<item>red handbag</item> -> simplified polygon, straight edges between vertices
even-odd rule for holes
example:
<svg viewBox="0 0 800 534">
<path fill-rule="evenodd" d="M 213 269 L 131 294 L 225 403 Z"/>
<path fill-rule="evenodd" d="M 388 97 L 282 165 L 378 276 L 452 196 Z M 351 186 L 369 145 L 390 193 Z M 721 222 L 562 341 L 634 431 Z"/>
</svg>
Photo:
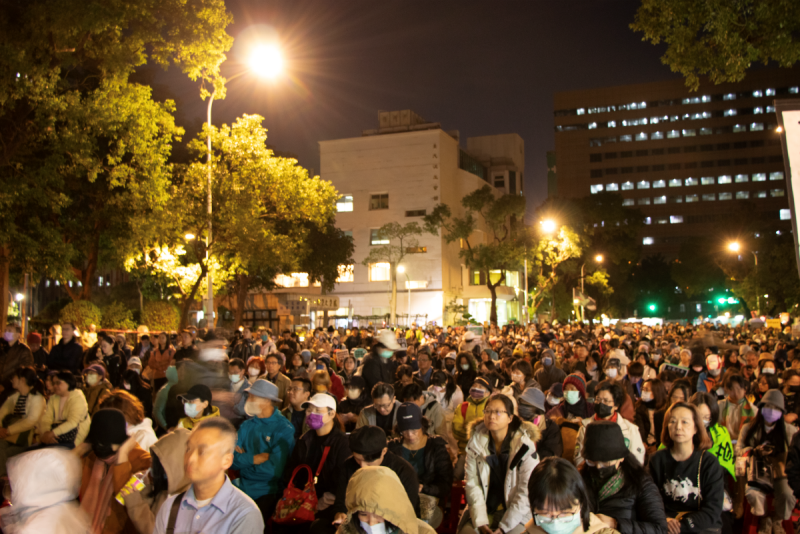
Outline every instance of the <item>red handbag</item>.
<svg viewBox="0 0 800 534">
<path fill-rule="evenodd" d="M 318 501 L 315 489 L 315 484 L 327 457 L 330 447 L 325 447 L 321 460 L 314 477 L 311 476 L 311 468 L 305 464 L 297 466 L 294 470 L 287 487 L 277 504 L 272 519 L 276 524 L 299 524 L 314 521 Z M 300 489 L 294 486 L 294 479 L 298 472 L 304 469 L 308 472 L 308 480 L 304 488 Z"/>
</svg>

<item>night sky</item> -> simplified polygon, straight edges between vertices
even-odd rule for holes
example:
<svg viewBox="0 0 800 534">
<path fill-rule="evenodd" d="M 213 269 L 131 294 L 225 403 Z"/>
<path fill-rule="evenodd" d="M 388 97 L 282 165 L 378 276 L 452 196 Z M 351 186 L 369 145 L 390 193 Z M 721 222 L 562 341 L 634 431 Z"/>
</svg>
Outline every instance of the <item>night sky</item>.
<svg viewBox="0 0 800 534">
<path fill-rule="evenodd" d="M 460 130 L 463 147 L 470 136 L 517 132 L 526 145 L 525 187 L 529 212 L 546 198 L 546 151 L 554 149 L 553 94 L 558 91 L 663 80 L 676 77 L 659 59 L 664 49 L 644 42 L 629 27 L 639 3 L 632 1 L 495 1 L 491 2 L 295 0 L 280 1 L 227 0 L 235 22 L 227 30 L 236 40 L 222 71 L 227 77 L 241 70 L 249 35 L 263 34 L 280 40 L 287 62 L 287 76 L 268 83 L 247 74 L 229 83 L 227 99 L 214 102 L 213 123 L 229 123 L 244 112 L 264 115 L 271 147 L 297 155 L 301 165 L 320 171 L 318 141 L 360 136 L 362 130 L 377 128 L 377 111 L 412 109 L 431 122 L 440 122 L 445 130 Z M 178 104 L 178 120 L 192 133 L 205 117 L 205 104 L 199 100 L 198 86 L 170 71 L 165 81 Z"/>
</svg>

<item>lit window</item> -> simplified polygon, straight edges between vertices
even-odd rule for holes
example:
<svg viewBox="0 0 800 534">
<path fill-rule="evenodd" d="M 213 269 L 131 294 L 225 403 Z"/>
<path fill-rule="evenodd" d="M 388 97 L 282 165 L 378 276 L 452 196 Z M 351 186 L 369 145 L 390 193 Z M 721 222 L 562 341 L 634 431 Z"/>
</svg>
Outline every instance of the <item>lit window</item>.
<svg viewBox="0 0 800 534">
<path fill-rule="evenodd" d="M 645 217 L 644 220 L 644 224 L 649 225 L 653 222 L 652 221 L 651 217 Z"/>
<path fill-rule="evenodd" d="M 781 209 L 779 213 L 779 216 L 780 220 L 791 220 L 791 213 L 790 209 Z"/>
<path fill-rule="evenodd" d="M 607 126 L 608 128 L 612 128 L 616 127 L 616 121 L 609 121 L 607 122 Z"/>
<path fill-rule="evenodd" d="M 763 97 L 763 92 L 760 90 L 754 90 L 752 94 L 753 97 Z"/>
<path fill-rule="evenodd" d="M 784 197 L 785 194 L 784 189 L 773 189 L 771 190 L 770 191 L 770 196 L 773 197 Z"/>
<path fill-rule="evenodd" d="M 353 195 L 343 195 L 339 197 L 336 206 L 337 212 L 353 212 Z"/>
<path fill-rule="evenodd" d="M 648 197 L 643 197 L 645 198 L 640 198 L 637 200 L 637 204 L 640 205 L 650 205 L 650 198 Z"/>
<path fill-rule="evenodd" d="M 374 282 L 381 281 L 390 281 L 390 264 L 387 262 L 382 262 L 380 263 L 369 264 L 370 281 Z"/>
<path fill-rule="evenodd" d="M 658 196 L 654 197 L 653 202 L 653 204 L 666 204 L 666 198 L 668 198 L 664 195 L 660 196 Z"/>
<path fill-rule="evenodd" d="M 775 96 L 775 89 L 773 88 L 769 88 L 765 90 L 765 96 Z"/>
<path fill-rule="evenodd" d="M 712 133 L 712 129 L 710 128 L 704 127 L 699 129 L 699 134 L 702 135 L 711 135 Z"/>
<path fill-rule="evenodd" d="M 603 191 L 603 184 L 595 184 L 590 186 L 590 190 L 591 194 L 595 194 Z"/>
<path fill-rule="evenodd" d="M 665 217 L 661 217 L 656 219 L 655 223 L 659 225 L 668 224 L 669 220 L 669 219 Z"/>
<path fill-rule="evenodd" d="M 764 129 L 764 124 L 762 123 L 754 123 L 756 122 L 750 124 L 750 131 L 763 131 Z"/>
<path fill-rule="evenodd" d="M 596 129 L 597 127 L 597 123 L 595 122 L 590 122 L 588 125 L 588 129 Z"/>
<path fill-rule="evenodd" d="M 627 199 L 623 199 L 622 205 L 625 206 L 633 206 L 634 204 L 634 200 L 629 198 L 625 198 Z"/>
<path fill-rule="evenodd" d="M 381 245 L 388 245 L 390 242 L 390 240 L 384 236 L 379 236 L 379 229 L 374 228 L 370 230 L 370 246 Z"/>
<path fill-rule="evenodd" d="M 48 288 L 50 287 L 51 283 L 51 282 L 48 278 L 45 282 L 45 287 Z"/>
<path fill-rule="evenodd" d="M 610 184 L 606 184 L 606 191 L 618 191 L 619 189 L 619 187 L 617 183 L 608 183 Z"/>
<path fill-rule="evenodd" d="M 652 132 L 650 136 L 651 140 L 657 140 L 664 139 L 664 133 L 660 131 L 654 131 L 656 132 Z"/>
<path fill-rule="evenodd" d="M 771 105 L 767 105 L 769 106 L 766 106 L 766 112 L 769 113 L 774 113 L 775 111 L 775 107 Z"/>
<path fill-rule="evenodd" d="M 663 180 L 657 180 L 653 181 L 653 188 L 662 188 L 666 187 L 666 181 L 662 179 Z"/>
<path fill-rule="evenodd" d="M 683 184 L 682 183 L 681 179 L 675 178 L 671 179 L 670 178 L 669 185 L 671 187 L 679 187 Z"/>
<path fill-rule="evenodd" d="M 749 179 L 748 175 L 746 174 L 737 174 L 735 177 L 735 183 L 747 183 Z"/>
<path fill-rule="evenodd" d="M 633 190 L 634 188 L 634 184 L 631 182 L 623 182 L 622 185 L 621 189 L 624 191 L 625 190 Z"/>
<path fill-rule="evenodd" d="M 692 195 L 687 195 L 685 196 L 685 200 L 687 203 L 694 202 L 698 202 L 699 200 L 698 195 L 696 194 L 690 194 Z"/>
<path fill-rule="evenodd" d="M 702 177 L 701 180 L 701 185 L 712 185 L 716 182 L 715 181 L 714 177 Z"/>
<path fill-rule="evenodd" d="M 749 191 L 737 191 L 735 197 L 737 200 L 744 199 L 749 199 Z"/>
<path fill-rule="evenodd" d="M 754 107 L 753 110 L 753 114 L 761 114 L 765 111 L 764 110 L 763 108 L 759 106 L 760 107 Z"/>
<path fill-rule="evenodd" d="M 705 201 L 715 201 L 716 199 L 714 194 L 703 194 L 702 196 L 702 200 Z"/>
<path fill-rule="evenodd" d="M 642 241 L 642 244 L 645 245 L 653 245 L 654 243 L 654 238 L 652 237 L 644 237 Z"/>
<path fill-rule="evenodd" d="M 674 122 L 680 120 L 680 116 L 678 115 L 672 115 L 674 116 L 670 116 L 670 122 Z"/>
<path fill-rule="evenodd" d="M 800 87 L 794 86 L 796 87 L 790 87 L 788 91 L 791 94 L 796 94 L 800 93 Z"/>
<path fill-rule="evenodd" d="M 338 266 L 338 276 L 336 282 L 341 283 L 354 282 L 354 267 L 353 263 L 348 265 L 342 265 Z"/>
<path fill-rule="evenodd" d="M 731 200 L 732 198 L 732 193 L 728 192 L 723 192 L 725 193 L 719 193 L 719 200 Z"/>
<path fill-rule="evenodd" d="M 668 202 L 671 203 L 682 203 L 683 201 L 683 197 L 679 195 L 675 196 L 669 196 L 668 198 Z"/>
<path fill-rule="evenodd" d="M 675 215 L 671 216 L 670 217 L 670 224 L 679 224 L 684 222 L 683 220 L 683 216 L 679 215 L 675 216 Z"/>
<path fill-rule="evenodd" d="M 781 170 L 776 172 L 770 172 L 769 177 L 770 181 L 784 180 L 784 174 Z"/>
<path fill-rule="evenodd" d="M 767 198 L 767 191 L 758 191 L 756 192 L 755 193 L 755 198 Z"/>
<path fill-rule="evenodd" d="M 732 183 L 732 177 L 729 175 L 722 175 L 718 177 L 717 182 L 719 184 L 728 184 Z"/>
<path fill-rule="evenodd" d="M 724 111 L 723 115 L 726 117 L 732 116 L 736 116 L 737 114 L 737 110 L 735 109 L 729 109 Z"/>
<path fill-rule="evenodd" d="M 637 141 L 641 141 L 648 140 L 648 134 L 643 132 L 639 132 L 641 133 L 636 134 L 635 139 Z"/>
<path fill-rule="evenodd" d="M 695 178 L 689 177 L 684 180 L 685 187 L 686 186 L 694 186 L 698 185 L 698 180 Z"/>
<path fill-rule="evenodd" d="M 693 129 L 683 129 L 682 132 L 682 136 L 685 137 L 693 137 L 696 135 L 696 131 Z"/>
<path fill-rule="evenodd" d="M 766 178 L 766 173 L 755 173 L 753 174 L 752 175 L 752 181 L 755 182 L 759 182 L 766 181 L 767 177 Z"/>
<path fill-rule="evenodd" d="M 645 180 L 637 182 L 637 189 L 649 189 L 650 187 L 650 182 L 648 181 L 643 181 Z"/>
<path fill-rule="evenodd" d="M 619 136 L 619 141 L 622 142 L 631 142 L 632 140 L 632 136 L 630 135 L 623 135 Z"/>
<path fill-rule="evenodd" d="M 377 210 L 388 209 L 389 205 L 388 197 L 388 193 L 382 193 L 380 194 L 371 194 L 370 201 L 369 210 Z"/>
<path fill-rule="evenodd" d="M 579 108 L 576 110 L 576 114 L 578 115 L 582 115 L 585 114 L 585 109 L 583 108 Z"/>
<path fill-rule="evenodd" d="M 746 125 L 741 124 L 737 124 L 733 126 L 733 132 L 736 133 L 745 132 L 748 130 L 747 129 Z"/>
<path fill-rule="evenodd" d="M 669 130 L 667 133 L 667 138 L 676 138 L 680 137 L 680 131 L 676 130 Z"/>
<path fill-rule="evenodd" d="M 306 273 L 291 273 L 289 274 L 280 274 L 275 277 L 274 282 L 277 286 L 285 288 L 302 287 L 309 287 L 308 274 Z"/>
</svg>

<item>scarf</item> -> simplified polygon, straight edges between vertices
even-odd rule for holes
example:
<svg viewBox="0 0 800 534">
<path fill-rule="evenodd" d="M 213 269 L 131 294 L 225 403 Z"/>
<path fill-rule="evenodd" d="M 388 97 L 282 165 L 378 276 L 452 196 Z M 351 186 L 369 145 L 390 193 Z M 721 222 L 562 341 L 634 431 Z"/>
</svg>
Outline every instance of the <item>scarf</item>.
<svg viewBox="0 0 800 534">
<path fill-rule="evenodd" d="M 566 410 L 569 415 L 577 416 L 582 419 L 588 417 L 588 413 L 587 406 L 585 398 L 581 397 L 579 401 L 575 404 L 571 405 L 565 401 L 562 403 L 566 406 Z"/>
<path fill-rule="evenodd" d="M 92 467 L 91 476 L 91 481 L 87 488 L 86 492 L 81 499 L 81 507 L 91 519 L 91 530 L 92 534 L 102 534 L 106 520 L 110 511 L 110 507 L 113 496 L 113 470 L 108 467 L 115 464 L 116 460 L 116 454 L 106 461 L 96 458 Z"/>
<path fill-rule="evenodd" d="M 624 478 L 621 470 L 617 470 L 613 476 L 602 486 L 598 493 L 598 503 L 616 494 L 622 487 L 624 482 Z"/>
</svg>

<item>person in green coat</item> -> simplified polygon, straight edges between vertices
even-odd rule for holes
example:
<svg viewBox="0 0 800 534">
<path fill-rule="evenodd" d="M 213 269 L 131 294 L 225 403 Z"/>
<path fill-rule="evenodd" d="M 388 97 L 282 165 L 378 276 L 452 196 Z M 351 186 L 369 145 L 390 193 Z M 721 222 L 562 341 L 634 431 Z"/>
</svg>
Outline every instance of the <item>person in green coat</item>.
<svg viewBox="0 0 800 534">
<path fill-rule="evenodd" d="M 725 427 L 719 424 L 719 406 L 715 395 L 701 392 L 697 392 L 690 398 L 690 403 L 696 406 L 704 422 L 713 444 L 709 452 L 715 456 L 724 470 L 728 472 L 735 481 L 735 452 L 729 432 Z"/>
</svg>

